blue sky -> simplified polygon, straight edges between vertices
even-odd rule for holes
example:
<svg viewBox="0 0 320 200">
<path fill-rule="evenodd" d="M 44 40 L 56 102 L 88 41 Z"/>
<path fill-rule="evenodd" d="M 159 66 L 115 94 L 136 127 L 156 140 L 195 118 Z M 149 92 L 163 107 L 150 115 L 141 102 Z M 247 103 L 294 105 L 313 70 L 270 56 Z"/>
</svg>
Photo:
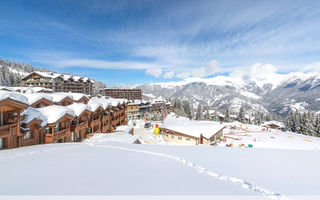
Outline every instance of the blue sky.
<svg viewBox="0 0 320 200">
<path fill-rule="evenodd" d="M 109 86 L 133 85 L 151 82 L 174 81 L 190 77 L 209 77 L 219 75 L 226 75 L 236 72 L 246 72 L 259 63 L 262 69 L 268 69 L 277 73 L 285 73 L 298 71 L 305 72 L 320 72 L 320 1 L 269 1 L 251 0 L 231 1 L 201 0 L 193 1 L 175 0 L 136 0 L 93 1 L 69 0 L 62 1 L 56 0 L 2 0 L 0 4 L 0 58 L 33 64 L 38 67 L 44 67 L 59 72 L 66 72 L 74 74 L 88 76 L 104 82 Z M 262 67 L 265 65 L 273 67 Z"/>
</svg>

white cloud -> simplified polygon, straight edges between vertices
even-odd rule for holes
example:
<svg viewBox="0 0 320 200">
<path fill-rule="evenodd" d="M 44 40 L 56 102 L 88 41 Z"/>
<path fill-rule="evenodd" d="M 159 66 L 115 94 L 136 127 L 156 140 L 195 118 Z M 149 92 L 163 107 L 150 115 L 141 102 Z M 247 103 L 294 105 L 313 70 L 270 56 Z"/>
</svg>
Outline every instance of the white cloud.
<svg viewBox="0 0 320 200">
<path fill-rule="evenodd" d="M 221 71 L 221 70 L 218 66 L 218 62 L 215 60 L 211 60 L 206 66 L 194 69 L 193 69 L 191 73 L 193 77 L 204 77 L 209 76 Z"/>
<path fill-rule="evenodd" d="M 190 73 L 184 72 L 182 73 L 177 73 L 175 76 L 176 78 L 185 79 L 189 77 L 190 77 Z"/>
<path fill-rule="evenodd" d="M 150 68 L 146 70 L 145 73 L 147 75 L 153 76 L 158 78 L 161 77 L 162 73 L 162 69 L 160 68 Z"/>
<path fill-rule="evenodd" d="M 163 75 L 163 78 L 170 79 L 168 78 L 173 78 L 174 76 L 174 72 L 170 71 L 167 72 L 166 71 Z"/>
<path fill-rule="evenodd" d="M 310 64 L 305 67 L 304 67 L 302 71 L 305 72 L 320 72 L 320 62 L 317 62 Z"/>
</svg>

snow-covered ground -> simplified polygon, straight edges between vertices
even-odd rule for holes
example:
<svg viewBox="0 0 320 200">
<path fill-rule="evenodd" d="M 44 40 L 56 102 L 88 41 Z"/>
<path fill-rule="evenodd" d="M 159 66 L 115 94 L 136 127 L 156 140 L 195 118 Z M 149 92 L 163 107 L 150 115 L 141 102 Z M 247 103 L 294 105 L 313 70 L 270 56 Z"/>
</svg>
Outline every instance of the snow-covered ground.
<svg viewBox="0 0 320 200">
<path fill-rule="evenodd" d="M 248 146 L 249 144 L 253 145 L 253 148 L 261 148 L 284 149 L 320 150 L 320 138 L 312 137 L 300 134 L 289 132 L 284 132 L 279 130 L 269 129 L 268 131 L 264 128 L 259 126 L 243 124 L 237 123 L 227 123 L 225 124 L 227 128 L 224 130 L 224 134 L 227 138 L 226 143 L 222 142 L 218 145 L 222 146 L 226 146 L 226 144 L 233 144 L 234 147 L 241 147 Z M 230 129 L 230 126 L 236 126 L 236 129 Z"/>
<path fill-rule="evenodd" d="M 238 137 L 242 140 L 227 139 L 227 142 L 253 144 L 253 148 L 235 148 L 225 147 L 225 143 L 220 143 L 220 146 L 210 146 L 200 145 L 196 146 L 174 145 L 168 145 L 160 138 L 152 136 L 153 128 L 145 129 L 142 122 L 138 121 L 134 127 L 134 137 L 126 132 L 132 127 L 120 127 L 114 134 L 97 134 L 81 143 L 70 143 L 39 145 L 9 150 L 0 151 L 0 168 L 2 172 L 0 180 L 0 195 L 202 195 L 228 195 L 228 198 L 237 199 L 245 197 L 253 199 L 297 199 L 297 195 L 301 199 L 312 196 L 316 200 L 320 195 L 320 191 L 316 188 L 320 186 L 319 161 L 320 152 L 318 148 L 319 139 L 294 134 L 275 131 L 267 132 L 260 132 L 260 127 L 245 125 L 234 133 L 232 137 Z M 137 139 L 141 140 L 147 144 L 131 144 Z"/>
</svg>

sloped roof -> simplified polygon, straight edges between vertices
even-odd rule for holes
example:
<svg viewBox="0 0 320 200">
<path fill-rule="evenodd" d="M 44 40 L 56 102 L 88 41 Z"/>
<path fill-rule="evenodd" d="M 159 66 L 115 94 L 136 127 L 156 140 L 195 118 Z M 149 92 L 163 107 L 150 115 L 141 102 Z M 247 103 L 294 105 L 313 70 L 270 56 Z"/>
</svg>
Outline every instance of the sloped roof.
<svg viewBox="0 0 320 200">
<path fill-rule="evenodd" d="M 219 131 L 224 128 L 224 125 L 219 124 L 215 122 L 207 121 L 196 121 L 183 117 L 175 118 L 177 117 L 168 116 L 164 121 L 164 123 L 159 127 L 169 129 L 180 133 L 198 138 L 200 138 L 201 133 L 205 138 L 209 139 Z"/>
<path fill-rule="evenodd" d="M 80 116 L 85 110 L 91 111 L 88 105 L 81 103 L 73 103 L 73 104 L 66 106 L 69 108 L 73 110 L 76 116 Z"/>
<path fill-rule="evenodd" d="M 52 105 L 50 106 L 45 107 L 41 108 L 38 108 L 38 112 L 39 111 L 46 117 L 47 121 L 49 124 L 54 123 L 61 119 L 63 116 L 67 115 L 67 114 L 75 117 L 76 116 L 74 111 L 70 108 L 65 106 Z"/>
<path fill-rule="evenodd" d="M 2 90 L 0 90 L 0 101 L 7 99 L 10 99 L 24 104 L 29 105 L 28 99 L 23 95 L 19 93 L 15 92 L 6 91 Z"/>
</svg>

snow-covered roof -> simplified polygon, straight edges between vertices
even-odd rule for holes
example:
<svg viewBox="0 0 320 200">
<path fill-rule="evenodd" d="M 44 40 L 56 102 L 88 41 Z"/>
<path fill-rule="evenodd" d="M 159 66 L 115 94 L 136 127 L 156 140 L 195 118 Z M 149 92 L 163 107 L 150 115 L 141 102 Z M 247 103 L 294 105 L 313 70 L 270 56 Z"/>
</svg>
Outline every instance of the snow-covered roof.
<svg viewBox="0 0 320 200">
<path fill-rule="evenodd" d="M 23 94 L 28 100 L 29 105 L 31 105 L 39 100 L 44 98 L 45 99 L 49 100 L 49 101 L 53 102 L 53 98 L 49 95 L 46 93 L 25 93 Z"/>
<path fill-rule="evenodd" d="M 54 123 L 61 119 L 61 118 L 67 114 L 71 115 L 75 117 L 76 116 L 74 111 L 68 107 L 64 106 L 53 105 L 49 106 L 37 109 L 47 118 L 47 121 L 49 124 Z"/>
<path fill-rule="evenodd" d="M 275 125 L 281 128 L 285 127 L 283 123 L 282 122 L 274 121 L 266 121 L 268 122 L 264 122 L 262 126 L 266 126 Z"/>
<path fill-rule="evenodd" d="M 90 98 L 85 94 L 81 93 L 67 93 L 72 96 L 75 101 L 77 101 L 84 97 L 88 99 Z"/>
<path fill-rule="evenodd" d="M 112 106 L 112 103 L 108 100 L 110 99 L 100 98 L 94 97 L 90 99 L 88 103 L 88 105 L 90 105 L 94 103 L 96 103 L 100 104 L 103 109 L 105 109 L 109 106 Z"/>
<path fill-rule="evenodd" d="M 73 103 L 73 104 L 66 106 L 69 108 L 73 110 L 76 116 L 79 116 L 86 110 L 90 111 L 90 109 L 88 105 L 81 103 Z"/>
<path fill-rule="evenodd" d="M 97 102 L 91 102 L 93 101 L 90 102 L 89 100 L 88 105 L 89 109 L 91 112 L 95 112 L 99 107 L 102 109 L 103 109 L 103 105 Z"/>
<path fill-rule="evenodd" d="M 40 87 L 10 87 L 2 86 L 0 89 L 3 90 L 7 90 L 14 91 L 22 93 L 32 93 L 45 92 L 43 91 L 49 92 L 53 92 L 53 90 L 48 88 Z"/>
<path fill-rule="evenodd" d="M 61 74 L 53 72 L 45 72 L 35 71 L 33 72 L 32 72 L 28 74 L 21 78 L 23 79 L 27 77 L 31 74 L 34 73 L 40 75 L 40 76 L 54 79 L 55 78 L 60 77 L 65 81 L 67 81 L 72 78 L 73 80 L 78 81 L 81 79 L 84 81 L 88 81 L 88 80 L 92 82 L 95 82 L 89 78 L 85 77 L 76 76 L 67 74 Z"/>
<path fill-rule="evenodd" d="M 25 117 L 24 118 L 21 122 L 21 123 L 27 124 L 31 122 L 32 120 L 37 119 L 41 121 L 40 126 L 44 127 L 45 126 L 47 125 L 47 120 L 46 116 L 43 115 L 42 112 L 41 113 L 38 109 L 31 107 L 27 108 L 29 109 L 24 110 L 24 112 L 20 115 Z"/>
<path fill-rule="evenodd" d="M 10 99 L 24 104 L 29 105 L 28 100 L 25 96 L 21 94 L 16 92 L 12 92 L 8 91 L 0 90 L 0 101 L 7 99 Z"/>
<path fill-rule="evenodd" d="M 219 131 L 224 128 L 224 125 L 219 124 L 209 121 L 194 121 L 184 117 L 179 117 L 179 118 L 168 116 L 164 121 L 164 123 L 159 127 L 169 129 L 183 134 L 192 136 L 198 138 L 199 138 L 201 134 L 206 138 L 210 138 L 214 135 Z"/>
<path fill-rule="evenodd" d="M 53 98 L 53 102 L 59 102 L 67 97 L 71 98 L 72 100 L 73 98 L 72 94 L 71 96 L 72 93 L 68 93 L 58 92 L 56 93 L 51 93 L 47 95 L 49 95 Z"/>
</svg>

